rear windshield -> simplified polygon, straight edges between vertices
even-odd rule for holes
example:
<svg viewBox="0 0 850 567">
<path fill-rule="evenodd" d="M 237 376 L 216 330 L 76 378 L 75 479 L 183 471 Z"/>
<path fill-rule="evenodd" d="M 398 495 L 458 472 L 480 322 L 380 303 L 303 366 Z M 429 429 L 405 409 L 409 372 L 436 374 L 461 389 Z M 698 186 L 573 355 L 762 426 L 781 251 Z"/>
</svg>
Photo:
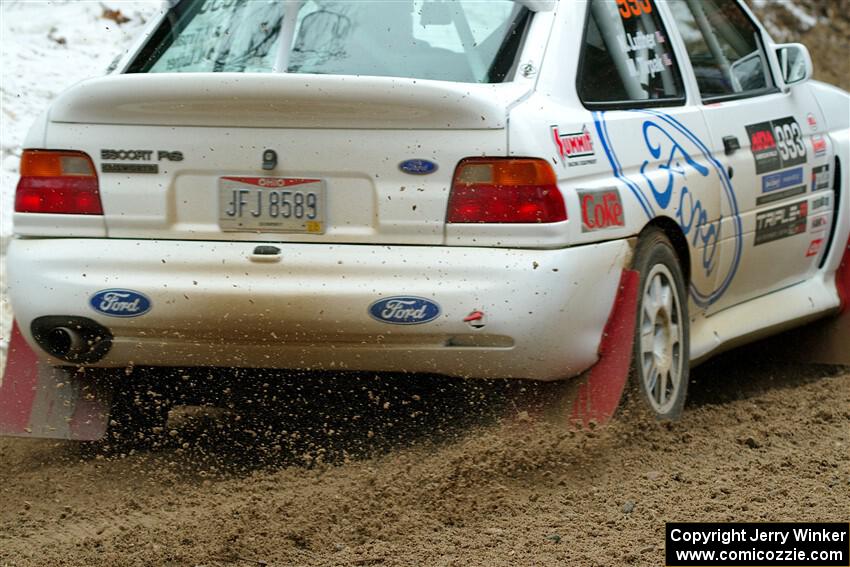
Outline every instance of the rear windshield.
<svg viewBox="0 0 850 567">
<path fill-rule="evenodd" d="M 317 0 L 287 2 L 264 0 L 181 0 L 170 12 L 128 69 L 129 73 L 194 72 L 279 72 L 386 76 L 482 83 L 500 82 L 511 78 L 530 12 L 511 0 L 444 1 L 440 0 L 327 1 Z"/>
</svg>

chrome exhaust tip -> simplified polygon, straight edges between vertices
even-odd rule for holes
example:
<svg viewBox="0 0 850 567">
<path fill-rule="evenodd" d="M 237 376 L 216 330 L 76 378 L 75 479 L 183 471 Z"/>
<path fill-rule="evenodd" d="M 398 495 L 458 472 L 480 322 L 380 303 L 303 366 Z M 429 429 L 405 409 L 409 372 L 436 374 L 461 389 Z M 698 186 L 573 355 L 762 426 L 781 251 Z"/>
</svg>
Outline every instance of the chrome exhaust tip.
<svg viewBox="0 0 850 567">
<path fill-rule="evenodd" d="M 88 318 L 73 316 L 46 316 L 35 319 L 31 324 L 31 332 L 37 344 L 46 352 L 52 356 L 68 362 L 79 364 L 90 364 L 101 360 L 110 350 L 113 337 L 108 329 L 96 322 Z"/>
</svg>

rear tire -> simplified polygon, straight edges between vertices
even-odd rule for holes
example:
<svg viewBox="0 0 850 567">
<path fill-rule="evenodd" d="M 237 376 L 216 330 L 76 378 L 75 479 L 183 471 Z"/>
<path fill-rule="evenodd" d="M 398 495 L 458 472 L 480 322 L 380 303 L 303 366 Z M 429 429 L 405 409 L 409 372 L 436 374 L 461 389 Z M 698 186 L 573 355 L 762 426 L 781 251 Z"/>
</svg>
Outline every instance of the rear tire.
<svg viewBox="0 0 850 567">
<path fill-rule="evenodd" d="M 689 324 L 685 281 L 677 254 L 664 232 L 654 227 L 647 230 L 638 240 L 632 267 L 640 273 L 640 282 L 630 382 L 631 397 L 640 400 L 641 406 L 658 420 L 674 420 L 679 418 L 684 408 L 689 378 Z"/>
</svg>

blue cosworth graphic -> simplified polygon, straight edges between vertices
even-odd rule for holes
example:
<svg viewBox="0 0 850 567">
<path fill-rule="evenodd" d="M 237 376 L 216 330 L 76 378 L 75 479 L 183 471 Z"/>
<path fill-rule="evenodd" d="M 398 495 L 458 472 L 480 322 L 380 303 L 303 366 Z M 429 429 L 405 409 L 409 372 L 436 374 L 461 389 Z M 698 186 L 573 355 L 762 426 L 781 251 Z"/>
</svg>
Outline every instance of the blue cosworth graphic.
<svg viewBox="0 0 850 567">
<path fill-rule="evenodd" d="M 96 311 L 101 314 L 113 317 L 136 317 L 145 314 L 151 309 L 152 305 L 151 301 L 148 297 L 141 293 L 136 291 L 125 289 L 108 289 L 99 291 L 92 295 L 89 301 L 90 306 Z"/>
<path fill-rule="evenodd" d="M 795 185 L 799 185 L 803 183 L 803 167 L 797 167 L 792 169 L 766 175 L 762 179 L 762 192 L 765 193 L 781 189 Z"/>
<path fill-rule="evenodd" d="M 641 129 L 643 146 L 646 156 L 640 168 L 640 176 L 624 173 L 611 138 L 605 116 L 607 111 L 593 112 L 596 129 L 615 176 L 629 188 L 650 220 L 659 216 L 668 216 L 678 223 L 695 254 L 699 254 L 699 265 L 706 276 L 716 275 L 711 289 L 702 289 L 692 281 L 689 292 L 698 306 L 705 307 L 717 301 L 728 288 L 738 269 L 743 248 L 742 225 L 735 193 L 725 168 L 715 159 L 706 145 L 684 125 L 671 116 L 658 111 L 642 109 L 621 111 L 645 116 Z M 688 186 L 689 178 L 715 176 L 723 190 L 721 195 L 730 214 L 734 241 L 731 260 L 723 274 L 715 274 L 718 268 L 722 225 L 724 220 L 721 208 L 696 198 Z M 657 186 L 650 174 L 655 174 L 654 179 L 660 177 L 665 181 Z M 690 153 L 685 145 L 696 146 L 698 153 Z"/>
<path fill-rule="evenodd" d="M 369 306 L 369 313 L 372 318 L 385 323 L 404 325 L 424 324 L 434 320 L 440 315 L 441 310 L 439 305 L 435 302 L 425 298 L 409 296 L 395 296 L 376 301 Z"/>
</svg>

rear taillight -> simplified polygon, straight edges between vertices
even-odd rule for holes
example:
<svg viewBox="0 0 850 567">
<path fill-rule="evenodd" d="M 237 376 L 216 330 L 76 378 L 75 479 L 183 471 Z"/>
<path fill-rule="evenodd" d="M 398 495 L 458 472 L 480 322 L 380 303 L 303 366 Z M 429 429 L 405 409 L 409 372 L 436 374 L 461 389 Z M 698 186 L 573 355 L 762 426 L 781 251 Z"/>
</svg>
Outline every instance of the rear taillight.
<svg viewBox="0 0 850 567">
<path fill-rule="evenodd" d="M 24 150 L 21 160 L 21 176 L 17 186 L 15 201 L 15 211 L 22 213 L 43 213 L 99 215 L 103 214 L 96 171 L 91 159 L 86 153 L 70 151 Z"/>
<path fill-rule="evenodd" d="M 557 186 L 557 178 L 550 164 L 545 160 L 528 158 L 468 158 L 460 162 L 456 169 L 448 206 L 447 223 L 551 223 L 567 220 L 567 215 L 563 197 Z"/>
</svg>

